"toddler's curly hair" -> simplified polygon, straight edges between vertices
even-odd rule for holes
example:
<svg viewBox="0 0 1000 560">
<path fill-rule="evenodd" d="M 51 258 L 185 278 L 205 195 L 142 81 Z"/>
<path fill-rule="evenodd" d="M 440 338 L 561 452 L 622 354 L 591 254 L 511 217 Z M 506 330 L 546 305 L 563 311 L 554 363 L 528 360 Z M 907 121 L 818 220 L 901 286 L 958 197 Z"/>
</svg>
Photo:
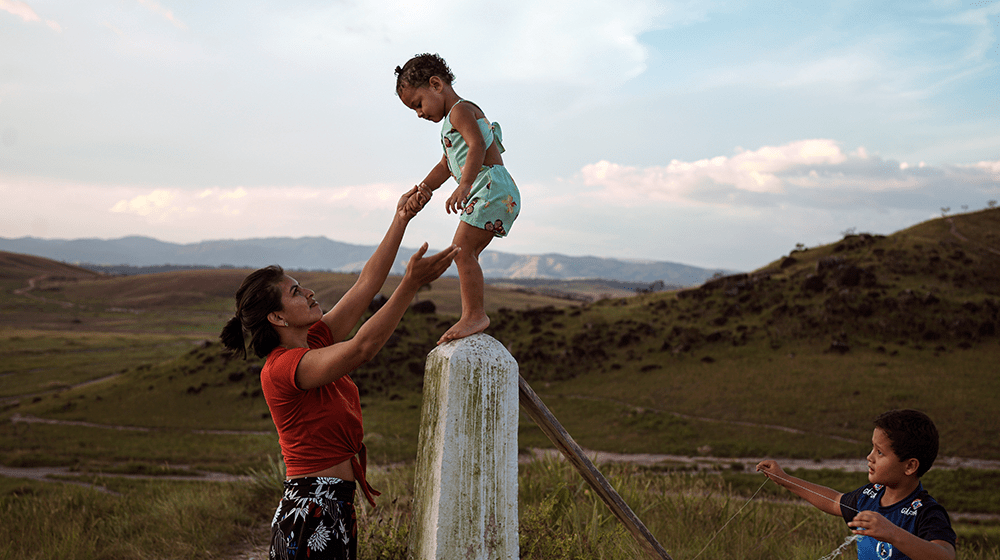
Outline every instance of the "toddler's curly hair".
<svg viewBox="0 0 1000 560">
<path fill-rule="evenodd" d="M 431 77 L 437 76 L 447 84 L 451 85 L 455 79 L 454 75 L 443 58 L 436 54 L 425 53 L 414 56 L 401 67 L 397 66 L 395 70 L 397 95 L 404 87 L 419 87 L 427 85 Z"/>
</svg>

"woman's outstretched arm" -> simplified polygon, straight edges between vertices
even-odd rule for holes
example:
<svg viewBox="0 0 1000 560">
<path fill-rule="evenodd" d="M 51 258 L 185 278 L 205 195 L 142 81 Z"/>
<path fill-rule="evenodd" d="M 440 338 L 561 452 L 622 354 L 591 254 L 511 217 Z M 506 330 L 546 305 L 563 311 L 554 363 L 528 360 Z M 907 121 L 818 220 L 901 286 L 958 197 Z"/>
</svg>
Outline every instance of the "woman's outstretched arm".
<svg viewBox="0 0 1000 560">
<path fill-rule="evenodd" d="M 440 276 L 450 265 L 459 248 L 452 246 L 430 257 L 424 257 L 427 247 L 426 243 L 411 258 L 405 275 L 397 288 L 383 307 L 365 322 L 357 334 L 349 340 L 306 352 L 299 363 L 294 377 L 299 389 L 307 390 L 324 385 L 350 373 L 375 356 L 392 334 L 419 288 Z"/>
<path fill-rule="evenodd" d="M 344 340 L 364 314 L 372 300 L 382 287 L 394 262 L 408 222 L 415 214 L 406 208 L 407 201 L 413 196 L 420 196 L 418 187 L 414 187 L 399 199 L 393 219 L 388 230 L 380 244 L 364 266 L 356 282 L 322 319 L 328 325 L 335 341 Z"/>
</svg>

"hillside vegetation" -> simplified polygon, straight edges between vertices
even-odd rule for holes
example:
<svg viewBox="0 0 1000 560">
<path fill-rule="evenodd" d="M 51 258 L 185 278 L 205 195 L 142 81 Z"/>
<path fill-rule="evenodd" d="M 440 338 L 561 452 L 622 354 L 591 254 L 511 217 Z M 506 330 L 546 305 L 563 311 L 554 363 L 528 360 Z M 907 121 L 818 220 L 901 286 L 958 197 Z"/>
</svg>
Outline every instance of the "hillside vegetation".
<svg viewBox="0 0 1000 560">
<path fill-rule="evenodd" d="M 487 288 L 486 300 L 492 323 L 487 333 L 501 341 L 517 360 L 522 374 L 582 446 L 601 451 L 734 458 L 730 478 L 754 492 L 756 476 L 738 473 L 738 457 L 863 458 L 870 448 L 871 418 L 889 408 L 918 408 L 930 414 L 940 427 L 942 456 L 1000 461 L 1000 423 L 996 414 L 1000 391 L 1000 208 L 932 220 L 890 235 L 852 234 L 826 246 L 797 249 L 754 272 L 714 279 L 696 288 L 602 299 L 589 303 L 517 289 Z M 232 313 L 232 296 L 247 270 L 198 270 L 125 277 L 105 276 L 43 259 L 0 252 L 0 445 L 0 465 L 11 467 L 67 467 L 84 480 L 109 472 L 167 475 L 191 469 L 238 474 L 267 467 L 278 455 L 276 437 L 258 383 L 261 360 L 237 361 L 224 353 L 215 336 Z M 424 358 L 460 311 L 457 280 L 444 278 L 419 293 L 416 301 L 433 309 L 411 308 L 382 352 L 352 375 L 362 392 L 370 459 L 379 464 L 412 461 L 416 448 Z M 952 511 L 996 514 L 996 472 L 947 471 L 934 468 L 935 495 Z M 289 272 L 328 306 L 354 282 L 353 274 Z M 518 444 L 524 449 L 551 445 L 523 415 Z M 828 483 L 843 488 L 864 482 L 864 473 L 840 473 Z M 965 533 L 995 545 L 995 527 L 965 529 Z M 655 469 L 684 470 L 687 466 L 666 462 Z M 8 492 L 39 492 L 14 484 Z M 383 293 L 389 294 L 399 279 L 390 278 Z"/>
<path fill-rule="evenodd" d="M 994 209 L 926 222 L 888 236 L 855 233 L 827 246 L 797 250 L 754 272 L 714 279 L 695 289 L 605 299 L 588 305 L 525 292 L 489 289 L 486 296 L 493 322 L 487 332 L 505 344 L 517 360 L 522 374 L 565 420 L 586 445 L 611 451 L 688 453 L 712 448 L 714 454 L 857 456 L 858 446 L 842 440 L 867 442 L 870 418 L 885 408 L 919 406 L 941 420 L 943 432 L 957 436 L 942 443 L 946 453 L 1000 460 L 999 423 L 990 412 L 1000 391 L 998 330 L 1000 323 L 1000 210 Z M 4 323 L 25 327 L 25 323 L 83 331 L 170 333 L 190 341 L 213 340 L 219 326 L 231 315 L 231 297 L 247 270 L 202 270 L 124 277 L 100 277 L 68 267 L 8 254 L 5 277 L 22 281 L 43 271 L 32 292 L 4 298 Z M 417 297 L 435 303 L 436 313 L 409 312 L 384 350 L 352 376 L 373 407 L 419 400 L 424 358 L 460 309 L 456 279 L 441 279 Z M 211 386 L 240 385 L 231 396 L 216 395 L 215 406 L 238 406 L 238 395 L 253 394 L 255 364 L 234 364 L 210 341 L 173 361 L 145 365 L 140 377 L 125 377 L 115 383 L 142 385 L 144 401 L 178 398 L 192 387 L 211 393 Z M 302 284 L 316 289 L 320 302 L 334 302 L 353 283 L 354 275 L 291 271 Z M 771 432 L 739 423 L 790 427 L 804 434 Z M 216 424 L 212 419 L 190 414 L 184 422 Z M 534 436 L 526 429 L 525 443 L 545 444 Z M 119 410 L 112 406 L 105 414 L 110 423 Z M 399 278 L 390 278 L 384 293 L 389 293 Z M 219 420 L 229 429 L 240 422 Z"/>
</svg>

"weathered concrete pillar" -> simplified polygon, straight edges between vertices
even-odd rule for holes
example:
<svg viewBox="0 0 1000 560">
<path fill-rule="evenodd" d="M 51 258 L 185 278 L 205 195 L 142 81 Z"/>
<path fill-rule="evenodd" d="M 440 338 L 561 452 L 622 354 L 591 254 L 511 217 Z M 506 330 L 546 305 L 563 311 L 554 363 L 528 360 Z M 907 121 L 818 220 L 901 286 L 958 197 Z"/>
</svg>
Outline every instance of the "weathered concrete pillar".
<svg viewBox="0 0 1000 560">
<path fill-rule="evenodd" d="M 478 334 L 437 347 L 429 354 L 426 365 L 416 471 L 413 517 L 409 540 L 409 558 L 418 560 L 517 560 L 518 556 L 517 476 L 518 382 L 518 364 L 503 345 L 488 335 Z"/>
</svg>

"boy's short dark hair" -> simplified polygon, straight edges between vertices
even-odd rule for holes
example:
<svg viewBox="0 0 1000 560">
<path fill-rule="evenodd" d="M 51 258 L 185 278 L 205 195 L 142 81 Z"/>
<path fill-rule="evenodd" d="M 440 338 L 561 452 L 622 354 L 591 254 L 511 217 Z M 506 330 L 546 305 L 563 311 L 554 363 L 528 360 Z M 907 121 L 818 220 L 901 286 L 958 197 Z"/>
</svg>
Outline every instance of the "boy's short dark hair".
<svg viewBox="0 0 1000 560">
<path fill-rule="evenodd" d="M 444 59 L 437 54 L 424 53 L 417 55 L 409 60 L 402 67 L 396 66 L 395 73 L 397 78 L 396 89 L 397 95 L 404 86 L 419 87 L 427 85 L 431 77 L 436 76 L 449 85 L 456 79 Z"/>
<path fill-rule="evenodd" d="M 939 446 L 939 439 L 938 432 L 932 420 L 925 414 L 919 411 L 906 409 L 908 410 L 891 410 L 883 413 L 874 420 L 874 425 L 885 432 L 891 443 L 892 449 L 899 459 L 904 461 L 915 457 L 919 462 L 917 473 L 918 478 L 923 476 L 931 467 L 937 455 Z"/>
</svg>

